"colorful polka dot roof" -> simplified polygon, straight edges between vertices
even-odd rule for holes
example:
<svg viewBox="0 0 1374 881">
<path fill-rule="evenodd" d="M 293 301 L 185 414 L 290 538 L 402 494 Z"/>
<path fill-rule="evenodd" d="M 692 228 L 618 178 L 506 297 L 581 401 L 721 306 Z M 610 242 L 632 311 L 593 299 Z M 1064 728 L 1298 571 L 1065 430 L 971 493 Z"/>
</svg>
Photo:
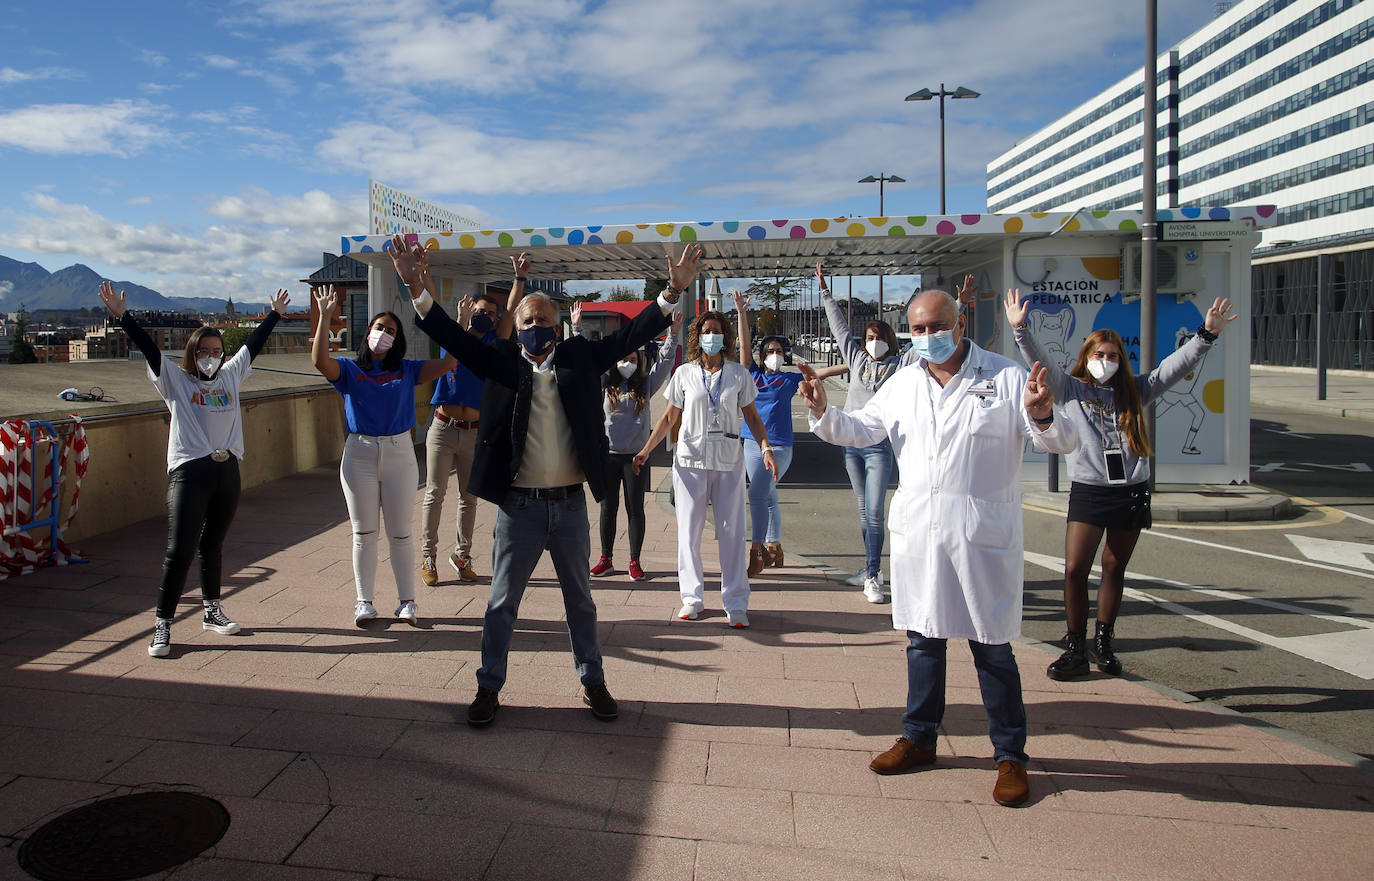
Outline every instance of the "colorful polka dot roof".
<svg viewBox="0 0 1374 881">
<path fill-rule="evenodd" d="M 557 245 L 581 245 L 795 239 L 976 235 L 1053 233 L 1071 214 L 1067 212 L 1025 214 L 985 214 L 750 221 L 709 221 L 603 226 L 532 228 L 500 230 L 473 229 L 405 235 L 406 241 L 420 241 L 430 250 L 505 248 L 535 248 Z M 1274 225 L 1275 206 L 1158 208 L 1157 219 L 1162 222 L 1192 220 L 1244 222 L 1257 229 Z M 1140 229 L 1141 211 L 1081 211 L 1063 230 L 1127 231 Z M 384 235 L 342 237 L 341 254 L 355 254 L 390 250 L 390 238 Z"/>
</svg>

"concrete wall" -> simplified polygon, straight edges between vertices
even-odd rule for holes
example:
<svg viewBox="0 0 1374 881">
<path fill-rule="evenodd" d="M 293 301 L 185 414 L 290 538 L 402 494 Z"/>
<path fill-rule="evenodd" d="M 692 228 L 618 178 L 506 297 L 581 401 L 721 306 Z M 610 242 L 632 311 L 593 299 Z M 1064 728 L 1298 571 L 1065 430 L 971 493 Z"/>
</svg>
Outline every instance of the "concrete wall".
<svg viewBox="0 0 1374 881">
<path fill-rule="evenodd" d="M 169 415 L 165 409 L 148 408 L 146 412 L 92 418 L 85 423 L 90 455 L 89 469 L 82 482 L 77 517 L 64 537 L 70 545 L 81 539 L 149 518 L 166 518 L 166 455 Z M 240 467 L 244 489 L 312 468 L 337 464 L 345 438 L 342 397 L 329 387 L 261 394 L 243 399 L 245 458 Z M 64 486 L 63 520 L 70 502 L 73 477 L 70 462 Z"/>
</svg>

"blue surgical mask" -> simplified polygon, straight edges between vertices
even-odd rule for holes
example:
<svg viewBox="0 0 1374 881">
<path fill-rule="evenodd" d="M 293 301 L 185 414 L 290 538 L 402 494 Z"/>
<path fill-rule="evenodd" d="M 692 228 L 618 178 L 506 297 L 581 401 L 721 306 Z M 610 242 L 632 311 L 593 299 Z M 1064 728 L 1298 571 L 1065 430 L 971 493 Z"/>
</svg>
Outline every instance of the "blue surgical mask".
<svg viewBox="0 0 1374 881">
<path fill-rule="evenodd" d="M 488 315 L 484 313 L 479 312 L 473 314 L 470 324 L 471 331 L 479 336 L 484 336 L 492 330 L 495 326 L 492 318 Z"/>
<path fill-rule="evenodd" d="M 700 347 L 703 353 L 710 355 L 718 354 L 723 349 L 724 343 L 724 335 L 719 333 L 705 333 L 700 335 Z"/>
<path fill-rule="evenodd" d="M 948 361 L 956 352 L 958 345 L 955 341 L 952 329 L 921 335 L 913 335 L 912 340 L 912 345 L 917 354 L 929 363 L 939 364 Z"/>
<path fill-rule="evenodd" d="M 557 328 L 552 326 L 531 325 L 522 329 L 518 333 L 518 340 L 524 349 L 532 356 L 538 356 L 545 353 L 553 344 L 557 335 Z"/>
</svg>

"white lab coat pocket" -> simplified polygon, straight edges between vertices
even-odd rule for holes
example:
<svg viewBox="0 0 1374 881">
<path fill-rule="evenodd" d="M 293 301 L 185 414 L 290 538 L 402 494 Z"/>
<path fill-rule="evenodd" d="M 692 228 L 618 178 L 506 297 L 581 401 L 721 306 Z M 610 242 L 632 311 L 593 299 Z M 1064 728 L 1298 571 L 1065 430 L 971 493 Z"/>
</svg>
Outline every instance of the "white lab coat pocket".
<svg viewBox="0 0 1374 881">
<path fill-rule="evenodd" d="M 1010 412 L 1013 405 L 1010 401 L 1003 400 L 990 402 L 986 407 L 980 404 L 972 408 L 972 414 L 970 418 L 970 433 L 976 437 L 1001 439 L 1006 436 Z"/>
<path fill-rule="evenodd" d="M 965 523 L 965 537 L 973 545 L 1009 550 L 1015 538 L 1017 519 L 1020 515 L 1020 505 L 1015 502 L 996 502 L 970 497 L 967 500 Z"/>
</svg>

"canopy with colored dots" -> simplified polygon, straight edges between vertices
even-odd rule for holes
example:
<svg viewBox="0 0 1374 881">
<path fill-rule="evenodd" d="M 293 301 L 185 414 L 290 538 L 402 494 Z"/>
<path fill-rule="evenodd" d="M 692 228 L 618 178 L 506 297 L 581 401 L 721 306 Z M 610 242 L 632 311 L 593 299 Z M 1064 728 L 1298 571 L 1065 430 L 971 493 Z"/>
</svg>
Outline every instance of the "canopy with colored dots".
<svg viewBox="0 0 1374 881">
<path fill-rule="evenodd" d="M 664 255 L 690 242 L 700 242 L 706 249 L 711 274 L 723 277 L 755 277 L 809 274 L 821 260 L 834 275 L 912 275 L 938 271 L 941 266 L 972 265 L 998 256 L 1009 238 L 1037 238 L 1057 231 L 1127 233 L 1139 231 L 1143 213 L 1138 210 L 1073 212 L 885 217 L 818 218 L 791 220 L 666 222 L 613 226 L 581 226 L 495 230 L 475 229 L 405 235 L 407 241 L 423 243 L 430 252 L 430 263 L 454 278 L 477 281 L 508 276 L 511 256 L 528 250 L 538 266 L 540 278 L 554 280 L 647 278 L 664 275 Z M 1236 207 L 1193 207 L 1157 209 L 1157 220 L 1240 223 L 1256 229 L 1274 225 L 1274 205 Z M 388 263 L 389 236 L 343 236 L 340 252 L 379 266 Z"/>
</svg>

